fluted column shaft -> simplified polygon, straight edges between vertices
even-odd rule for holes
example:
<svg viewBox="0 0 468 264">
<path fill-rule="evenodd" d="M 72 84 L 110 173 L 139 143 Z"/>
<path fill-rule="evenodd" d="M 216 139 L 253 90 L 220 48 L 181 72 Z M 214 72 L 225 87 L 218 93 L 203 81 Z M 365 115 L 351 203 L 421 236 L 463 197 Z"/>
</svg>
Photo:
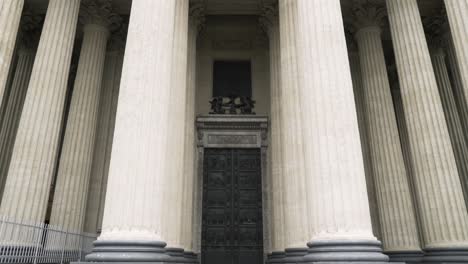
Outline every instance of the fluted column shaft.
<svg viewBox="0 0 468 264">
<path fill-rule="evenodd" d="M 366 111 L 364 101 L 363 85 L 359 55 L 357 51 L 350 51 L 349 56 L 353 86 L 354 97 L 355 101 L 361 142 L 361 146 L 364 162 L 364 167 L 366 178 L 366 182 L 372 225 L 373 234 L 379 239 L 381 238 L 381 234 L 379 216 L 376 193 L 375 192 L 375 185 L 373 176 L 373 172 L 371 154 L 369 146 L 368 128 L 366 118 Z"/>
<path fill-rule="evenodd" d="M 11 157 L 22 110 L 34 62 L 35 54 L 36 54 L 35 50 L 27 49 L 22 48 L 18 52 L 18 60 L 12 84 L 11 93 L 7 102 L 3 122 L 0 128 L 0 198 L 3 192 L 3 188 L 6 180 Z"/>
<path fill-rule="evenodd" d="M 166 187 L 164 190 L 164 205 L 165 213 L 163 234 L 169 247 L 183 248 L 181 238 L 182 233 L 181 226 L 182 221 L 181 216 L 184 210 L 183 206 L 183 185 L 187 175 L 183 175 L 184 169 L 184 157 L 185 121 L 185 105 L 174 105 L 175 102 L 186 102 L 186 90 L 187 80 L 183 77 L 187 75 L 187 56 L 188 34 L 188 19 L 189 3 L 185 0 L 175 0 L 175 8 L 172 51 L 171 85 L 169 102 L 171 102 L 170 120 L 168 118 L 168 134 L 167 155 L 165 183 Z"/>
<path fill-rule="evenodd" d="M 461 80 L 463 87 L 465 102 L 468 103 L 468 35 L 468 0 L 444 0 L 448 18 L 450 25 L 451 33 L 453 40 L 455 51 L 460 72 Z"/>
<path fill-rule="evenodd" d="M 296 46 L 296 40 L 299 33 L 297 29 L 296 19 L 297 5 L 296 1 L 282 0 L 279 2 L 281 61 L 281 94 L 279 103 L 282 108 L 279 114 L 279 130 L 282 134 L 281 147 L 283 157 L 281 165 L 283 175 L 282 182 L 284 209 L 284 230 L 288 230 L 284 234 L 284 244 L 286 248 L 304 247 L 310 236 L 307 212 L 308 208 L 307 204 L 305 184 L 304 156 L 303 145 L 303 132 L 301 120 L 301 112 L 298 76 L 297 77 L 298 61 L 298 56 Z"/>
<path fill-rule="evenodd" d="M 426 40 L 424 35 L 422 23 L 416 0 L 387 0 L 387 5 L 401 89 L 401 93 L 405 112 L 414 170 L 414 182 L 426 251 L 437 247 L 442 248 L 446 247 L 468 245 L 468 217 L 458 173 L 440 98 Z"/>
<path fill-rule="evenodd" d="M 119 89 L 123 60 L 123 50 L 112 50 L 107 52 L 104 69 L 99 107 L 99 114 L 93 155 L 93 159 L 88 193 L 84 230 L 86 232 L 95 233 L 101 230 L 107 182 L 112 146 Z"/>
<path fill-rule="evenodd" d="M 378 207 L 382 233 L 382 240 L 385 252 L 389 254 L 413 251 L 421 253 L 416 222 L 410 189 L 399 137 L 398 129 L 392 99 L 382 43 L 380 27 L 372 25 L 360 28 L 356 34 L 356 39 L 358 43 L 364 92 L 364 104 L 366 108 L 367 119 L 369 130 L 369 136 L 374 179 L 377 196 Z"/>
<path fill-rule="evenodd" d="M 284 236 L 285 237 L 283 222 L 284 217 L 283 190 L 284 186 L 282 184 L 283 179 L 282 166 L 282 147 L 281 143 L 282 138 L 281 127 L 281 98 L 282 94 L 281 87 L 281 53 L 279 20 L 277 7 L 269 7 L 265 12 L 264 17 L 262 17 L 261 22 L 265 28 L 269 38 L 270 74 L 270 128 L 270 139 L 269 153 L 270 157 L 269 164 L 270 168 L 269 183 L 270 187 L 268 191 L 270 198 L 270 215 L 266 216 L 270 219 L 270 227 L 269 231 L 270 235 L 268 253 L 285 250 Z"/>
<path fill-rule="evenodd" d="M 457 60 L 457 57 L 455 53 L 455 49 L 453 41 L 450 33 L 445 36 L 445 43 L 447 59 L 448 64 L 452 79 L 452 87 L 461 123 L 463 129 L 466 143 L 468 140 L 468 102 L 465 98 L 465 93 L 463 84 L 461 74 Z"/>
<path fill-rule="evenodd" d="M 0 32 L 2 32 L 0 39 L 0 103 L 2 102 L 4 94 L 6 89 L 7 81 L 14 51 L 15 45 L 16 40 L 22 12 L 24 4 L 24 0 L 2 0 L 0 3 Z"/>
<path fill-rule="evenodd" d="M 195 236 L 195 232 L 193 223 L 194 217 L 193 213 L 195 206 L 194 192 L 195 190 L 196 165 L 195 158 L 196 160 L 195 127 L 195 119 L 196 105 L 195 101 L 196 77 L 196 66 L 197 44 L 197 39 L 199 23 L 198 18 L 193 16 L 192 11 L 188 25 L 187 67 L 185 115 L 184 148 L 183 175 L 184 179 L 183 184 L 183 206 L 181 232 L 181 245 L 187 250 L 194 251 L 195 249 L 193 243 L 192 243 Z"/>
<path fill-rule="evenodd" d="M 159 241 L 164 240 L 162 233 L 162 221 L 166 212 L 164 208 L 169 205 L 162 203 L 163 190 L 168 187 L 163 185 L 166 177 L 164 164 L 169 161 L 166 155 L 167 136 L 170 113 L 169 108 L 171 85 L 172 47 L 174 35 L 174 21 L 175 1 L 156 0 L 140 0 L 132 3 L 132 7 L 119 95 L 117 113 L 105 206 L 102 233 L 98 240 L 105 241 Z"/>
<path fill-rule="evenodd" d="M 360 147 L 359 132 L 352 87 L 352 83 L 347 53 L 340 3 L 336 0 L 323 0 L 311 1 L 298 0 L 298 28 L 301 33 L 298 39 L 298 53 L 301 58 L 299 70 L 301 105 L 303 114 L 305 155 L 307 175 L 307 192 L 311 210 L 309 214 L 309 220 L 312 225 L 312 241 L 343 239 L 357 239 L 376 240 L 372 233 L 362 155 Z"/>
<path fill-rule="evenodd" d="M 58 147 L 60 127 L 62 118 L 69 71 L 78 15 L 80 0 L 63 1 L 59 0 L 50 0 L 31 76 L 18 130 L 4 192 L 0 210 L 0 214 L 9 216 L 19 220 L 23 219 L 29 221 L 42 222 L 45 216 L 48 196 Z"/>
<path fill-rule="evenodd" d="M 53 225 L 77 232 L 81 232 L 84 224 L 87 194 L 92 162 L 99 106 L 99 102 L 106 52 L 107 40 L 110 33 L 105 26 L 96 24 L 86 24 L 84 29 L 83 41 L 71 100 L 57 177 L 50 222 Z"/>
<path fill-rule="evenodd" d="M 459 115 L 452 90 L 452 86 L 449 77 L 445 59 L 445 53 L 443 49 L 439 48 L 431 49 L 431 57 L 442 105 L 447 123 L 451 141 L 462 186 L 464 192 L 465 200 L 468 201 L 468 146 L 465 139 Z"/>
</svg>

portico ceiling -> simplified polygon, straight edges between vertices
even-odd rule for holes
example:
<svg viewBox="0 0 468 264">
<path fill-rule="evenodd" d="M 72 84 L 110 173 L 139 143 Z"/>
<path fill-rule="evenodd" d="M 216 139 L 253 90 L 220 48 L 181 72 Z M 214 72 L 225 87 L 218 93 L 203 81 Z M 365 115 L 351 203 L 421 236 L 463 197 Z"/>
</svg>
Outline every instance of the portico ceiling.
<svg viewBox="0 0 468 264">
<path fill-rule="evenodd" d="M 204 3 L 207 15 L 250 15 L 261 14 L 263 5 L 275 2 L 278 0 L 189 0 L 192 2 Z M 442 0 L 418 0 L 422 15 L 431 15 L 441 9 Z M 116 11 L 120 14 L 129 14 L 132 0 L 113 0 L 113 4 Z M 26 0 L 26 3 L 33 9 L 44 14 L 47 7 L 48 0 Z M 352 0 L 341 0 L 343 8 L 343 14 L 348 14 L 350 7 L 354 1 Z M 383 2 L 386 0 L 379 0 Z"/>
</svg>

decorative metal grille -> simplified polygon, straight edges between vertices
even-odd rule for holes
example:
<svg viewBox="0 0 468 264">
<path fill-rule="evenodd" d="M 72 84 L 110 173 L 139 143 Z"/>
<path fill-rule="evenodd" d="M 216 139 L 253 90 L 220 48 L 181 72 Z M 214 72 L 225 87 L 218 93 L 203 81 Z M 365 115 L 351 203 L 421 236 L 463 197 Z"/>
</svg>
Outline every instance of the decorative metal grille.
<svg viewBox="0 0 468 264">
<path fill-rule="evenodd" d="M 96 234 L 74 232 L 50 225 L 41 223 L 16 222 L 6 217 L 0 217 L 0 263 L 29 263 L 34 264 L 39 263 L 58 264 L 67 263 L 84 260 L 84 256 L 92 251 L 92 244 L 97 238 Z"/>
</svg>

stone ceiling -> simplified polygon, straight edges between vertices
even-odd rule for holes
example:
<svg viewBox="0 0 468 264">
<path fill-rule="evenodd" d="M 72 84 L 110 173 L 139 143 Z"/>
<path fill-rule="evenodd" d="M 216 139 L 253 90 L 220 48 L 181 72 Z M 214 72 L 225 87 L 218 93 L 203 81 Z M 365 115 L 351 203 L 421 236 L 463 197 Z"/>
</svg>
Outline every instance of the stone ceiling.
<svg viewBox="0 0 468 264">
<path fill-rule="evenodd" d="M 205 4 L 206 8 L 206 13 L 210 15 L 222 15 L 226 14 L 237 15 L 249 15 L 260 14 L 264 4 L 267 4 L 278 0 L 189 0 L 192 2 L 201 2 Z M 422 15 L 429 15 L 440 10 L 441 6 L 442 0 L 418 0 L 419 2 Z M 114 6 L 118 13 L 123 14 L 129 14 L 132 0 L 113 0 Z M 48 0 L 26 0 L 27 3 L 35 10 L 44 14 L 47 6 Z M 346 14 L 349 10 L 353 0 L 341 0 L 344 14 Z M 377 0 L 383 3 L 384 0 Z"/>
</svg>

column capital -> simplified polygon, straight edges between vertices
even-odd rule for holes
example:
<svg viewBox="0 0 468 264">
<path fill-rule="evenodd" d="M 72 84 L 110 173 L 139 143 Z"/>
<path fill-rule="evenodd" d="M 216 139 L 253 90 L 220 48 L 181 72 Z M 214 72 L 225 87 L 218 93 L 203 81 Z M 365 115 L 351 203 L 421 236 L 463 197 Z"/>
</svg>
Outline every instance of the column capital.
<svg viewBox="0 0 468 264">
<path fill-rule="evenodd" d="M 386 24 L 385 18 L 387 14 L 385 7 L 379 0 L 354 0 L 352 9 L 353 19 L 354 19 L 352 23 L 353 29 L 356 34 L 364 29 L 378 30 L 380 34 L 381 28 Z"/>
<path fill-rule="evenodd" d="M 358 47 L 356 41 L 354 37 L 354 31 L 353 26 L 349 23 L 345 22 L 345 37 L 349 54 L 347 55 L 352 56 L 358 56 Z"/>
<path fill-rule="evenodd" d="M 203 28 L 205 24 L 206 19 L 205 16 L 205 5 L 201 3 L 195 3 L 190 5 L 189 10 L 189 23 L 191 23 L 197 30 L 197 32 L 200 32 Z"/>
<path fill-rule="evenodd" d="M 37 48 L 39 41 L 44 20 L 44 16 L 42 15 L 36 14 L 33 10 L 26 6 L 23 12 L 23 15 L 20 24 L 20 40 L 19 52 L 34 52 Z"/>
<path fill-rule="evenodd" d="M 433 16 L 423 18 L 423 22 L 424 28 L 426 34 L 427 40 L 431 53 L 436 51 L 438 52 L 444 53 L 443 49 L 447 47 L 449 43 L 450 39 L 450 27 L 446 15 L 445 11 L 441 11 L 440 13 Z"/>
<path fill-rule="evenodd" d="M 81 2 L 80 15 L 79 20 L 81 24 L 85 25 L 97 25 L 102 26 L 107 28 L 111 31 L 113 31 L 120 27 L 122 21 L 121 17 L 117 14 L 113 12 L 112 4 L 112 0 L 84 0 Z"/>
<path fill-rule="evenodd" d="M 108 52 L 117 52 L 124 51 L 125 49 L 126 42 L 128 30 L 128 23 L 122 23 L 120 27 L 115 31 L 111 34 L 107 47 Z"/>
<path fill-rule="evenodd" d="M 279 27 L 279 12 L 277 4 L 268 4 L 263 7 L 262 13 L 259 19 L 259 22 L 263 30 L 269 35 L 271 34 L 271 29 L 274 27 Z"/>
</svg>

